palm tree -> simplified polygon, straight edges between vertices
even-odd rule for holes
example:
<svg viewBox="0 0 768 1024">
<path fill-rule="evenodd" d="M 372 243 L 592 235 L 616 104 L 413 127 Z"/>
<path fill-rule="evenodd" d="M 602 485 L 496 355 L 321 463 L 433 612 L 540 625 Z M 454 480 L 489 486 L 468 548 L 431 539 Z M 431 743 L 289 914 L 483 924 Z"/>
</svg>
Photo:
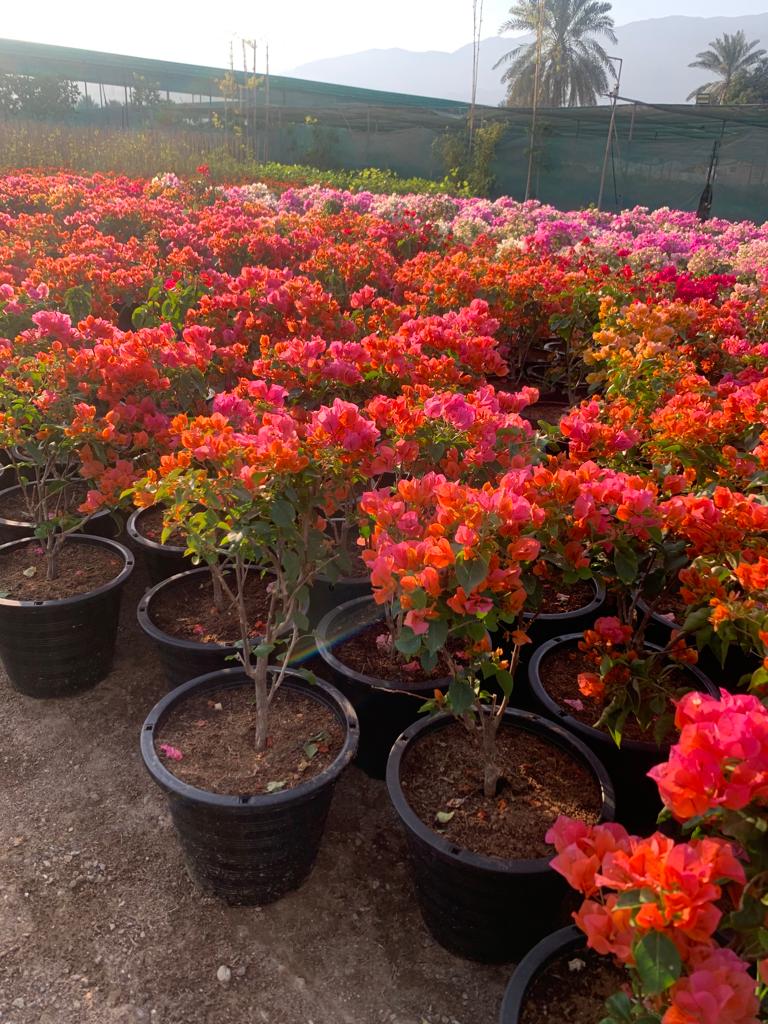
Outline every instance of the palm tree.
<svg viewBox="0 0 768 1024">
<path fill-rule="evenodd" d="M 613 43 L 617 43 L 610 3 L 603 0 L 519 0 L 510 10 L 510 17 L 501 27 L 500 32 L 527 30 L 537 33 L 540 16 L 542 21 L 541 56 L 538 99 L 541 105 L 555 107 L 585 105 L 594 105 L 598 96 L 608 92 L 608 72 L 611 67 L 607 54 L 594 36 L 601 36 Z M 502 57 L 495 66 L 510 63 L 501 80 L 508 85 L 507 106 L 528 106 L 532 105 L 535 77 L 537 45 L 535 41 L 518 45 Z"/>
<path fill-rule="evenodd" d="M 728 98 L 729 91 L 735 77 L 748 71 L 766 55 L 766 51 L 753 49 L 759 44 L 759 40 L 747 41 L 744 31 L 740 30 L 732 35 L 725 33 L 710 43 L 709 49 L 697 54 L 697 59 L 687 66 L 694 68 L 702 68 L 719 76 L 720 81 L 714 81 L 698 87 L 689 94 L 688 100 L 701 97 L 705 97 L 720 104 L 725 103 Z"/>
</svg>

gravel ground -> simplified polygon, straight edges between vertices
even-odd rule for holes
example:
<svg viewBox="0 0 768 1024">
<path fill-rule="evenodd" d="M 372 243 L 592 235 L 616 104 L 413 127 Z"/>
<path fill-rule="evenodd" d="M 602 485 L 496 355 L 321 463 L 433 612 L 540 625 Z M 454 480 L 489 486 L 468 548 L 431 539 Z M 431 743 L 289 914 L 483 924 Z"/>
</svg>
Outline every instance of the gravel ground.
<svg viewBox="0 0 768 1024">
<path fill-rule="evenodd" d="M 145 714 L 166 689 L 155 655 L 135 623 L 134 606 L 147 582 L 139 565 L 126 590 L 114 672 L 92 692 L 67 700 L 35 701 L 16 694 L 0 671 L 0 1020 L 12 1024 L 470 1024 L 494 1024 L 510 969 L 472 964 L 453 957 L 434 942 L 423 927 L 405 865 L 405 845 L 383 786 L 352 767 L 339 782 L 316 870 L 301 890 L 264 909 L 229 907 L 199 893 L 187 878 L 163 798 L 145 773 L 138 750 L 138 732 Z"/>
</svg>

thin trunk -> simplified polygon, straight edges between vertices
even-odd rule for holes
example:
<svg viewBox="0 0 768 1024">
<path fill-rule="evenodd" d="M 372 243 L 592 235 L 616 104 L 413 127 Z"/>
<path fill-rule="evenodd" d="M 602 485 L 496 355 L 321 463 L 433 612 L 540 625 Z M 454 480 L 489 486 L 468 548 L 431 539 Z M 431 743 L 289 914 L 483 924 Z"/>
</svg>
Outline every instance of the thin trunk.
<svg viewBox="0 0 768 1024">
<path fill-rule="evenodd" d="M 495 703 L 490 712 L 480 710 L 482 756 L 483 760 L 483 788 L 485 797 L 490 798 L 495 797 L 500 774 L 496 759 L 496 738 L 501 716 L 496 712 Z"/>
<path fill-rule="evenodd" d="M 59 572 L 59 559 L 60 545 L 55 537 L 50 536 L 46 544 L 46 580 L 50 582 L 58 578 Z"/>
<path fill-rule="evenodd" d="M 255 739 L 255 750 L 260 752 L 266 749 L 269 725 L 268 659 L 269 655 L 259 655 L 256 661 L 255 670 L 252 676 L 254 685 L 257 719 Z"/>
<path fill-rule="evenodd" d="M 254 685 L 257 719 L 255 739 L 255 749 L 260 752 L 266 748 L 269 724 L 268 666 L 269 654 L 259 654 L 254 663 L 251 654 L 250 624 L 248 620 L 245 596 L 245 585 L 248 571 L 241 556 L 237 556 L 234 566 L 238 617 L 240 630 L 241 651 L 240 655 L 245 672 Z M 266 643 L 271 639 L 271 628 L 268 622 L 266 634 L 261 640 Z"/>
<path fill-rule="evenodd" d="M 210 565 L 213 595 L 213 602 L 215 607 L 218 612 L 223 612 L 225 609 L 225 594 L 222 573 L 220 566 Z"/>
</svg>

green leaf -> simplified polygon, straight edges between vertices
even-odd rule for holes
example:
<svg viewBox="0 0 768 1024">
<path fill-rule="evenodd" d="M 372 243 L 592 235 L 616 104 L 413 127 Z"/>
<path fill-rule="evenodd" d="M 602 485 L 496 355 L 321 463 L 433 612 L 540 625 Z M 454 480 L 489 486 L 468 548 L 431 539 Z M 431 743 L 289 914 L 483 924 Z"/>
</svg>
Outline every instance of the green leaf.
<svg viewBox="0 0 768 1024">
<path fill-rule="evenodd" d="M 683 624 L 683 630 L 686 632 L 695 632 L 704 626 L 709 622 L 711 609 L 708 607 L 703 607 L 690 612 L 687 616 Z"/>
<path fill-rule="evenodd" d="M 507 670 L 500 669 L 495 672 L 495 677 L 505 696 L 509 697 L 512 693 L 514 681 L 513 675 Z"/>
<path fill-rule="evenodd" d="M 485 624 L 481 621 L 477 620 L 473 620 L 466 623 L 466 624 L 463 628 L 466 634 L 475 642 L 480 642 L 484 640 L 487 634 L 487 630 Z"/>
<path fill-rule="evenodd" d="M 472 707 L 475 699 L 475 695 L 473 689 L 467 681 L 463 679 L 455 679 L 451 681 L 446 697 L 448 704 L 452 712 L 457 715 L 462 715 Z"/>
<path fill-rule="evenodd" d="M 622 549 L 617 547 L 614 554 L 614 565 L 617 574 L 621 582 L 628 586 L 635 582 L 638 571 L 638 562 L 637 557 L 631 549 Z"/>
<path fill-rule="evenodd" d="M 282 780 L 280 781 L 270 781 L 265 788 L 266 792 L 271 793 L 277 792 L 283 789 L 287 784 L 287 780 Z"/>
<path fill-rule="evenodd" d="M 625 992 L 620 992 L 613 995 L 606 1000 L 606 1008 L 612 1014 L 611 1021 L 627 1022 L 631 1021 L 632 1007 L 632 1003 Z"/>
<path fill-rule="evenodd" d="M 395 646 L 398 651 L 407 656 L 416 654 L 421 645 L 420 637 L 415 634 L 409 628 L 405 627 L 395 640 Z"/>
<path fill-rule="evenodd" d="M 448 633 L 448 623 L 443 620 L 436 620 L 431 622 L 429 628 L 425 641 L 425 646 L 429 652 L 435 654 L 443 648 L 447 639 Z"/>
<path fill-rule="evenodd" d="M 33 578 L 37 573 L 37 568 L 34 566 L 30 566 L 22 570 L 22 575 L 27 578 Z"/>
<path fill-rule="evenodd" d="M 269 656 L 275 648 L 275 644 L 271 643 L 261 643 L 252 648 L 252 653 L 256 658 Z"/>
<path fill-rule="evenodd" d="M 309 629 L 309 620 L 305 612 L 295 609 L 293 616 L 293 621 L 300 631 L 306 633 Z"/>
<path fill-rule="evenodd" d="M 438 811 L 435 816 L 436 820 L 441 824 L 447 824 L 452 819 L 455 814 L 455 811 Z"/>
<path fill-rule="evenodd" d="M 298 667 L 294 668 L 292 667 L 291 671 L 300 676 L 311 685 L 316 685 L 318 681 L 318 678 L 312 670 Z"/>
<path fill-rule="evenodd" d="M 304 755 L 310 760 L 315 757 L 319 749 L 316 743 L 310 741 L 303 745 L 303 749 Z"/>
<path fill-rule="evenodd" d="M 674 944 L 664 934 L 654 931 L 647 934 L 633 946 L 633 952 L 637 970 L 645 994 L 651 996 L 659 995 L 674 984 L 680 976 L 682 965 L 680 956 Z"/>
<path fill-rule="evenodd" d="M 651 889 L 634 889 L 622 893 L 618 896 L 615 907 L 624 909 L 629 908 L 638 908 L 646 904 L 655 902 L 655 895 Z"/>
<path fill-rule="evenodd" d="M 11 591 L 7 590 L 0 590 L 0 599 L 3 599 L 8 597 Z"/>
<path fill-rule="evenodd" d="M 291 503 L 283 499 L 277 499 L 270 505 L 270 516 L 275 525 L 282 528 L 288 528 L 293 525 L 295 517 L 295 510 Z"/>
<path fill-rule="evenodd" d="M 437 668 L 438 656 L 437 652 L 423 651 L 420 656 L 420 661 L 422 668 L 426 674 L 430 674 Z"/>
<path fill-rule="evenodd" d="M 461 560 L 456 562 L 455 568 L 457 581 L 464 590 L 468 594 L 486 579 L 488 572 L 488 562 L 483 559 L 475 559 L 468 562 Z"/>
</svg>

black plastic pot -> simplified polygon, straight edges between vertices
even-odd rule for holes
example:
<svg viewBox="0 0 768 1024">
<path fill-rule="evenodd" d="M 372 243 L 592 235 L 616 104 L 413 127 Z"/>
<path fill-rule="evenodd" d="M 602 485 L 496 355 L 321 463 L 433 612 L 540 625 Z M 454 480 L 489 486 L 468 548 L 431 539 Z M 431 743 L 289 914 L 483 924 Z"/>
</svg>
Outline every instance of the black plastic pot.
<svg viewBox="0 0 768 1024">
<path fill-rule="evenodd" d="M 564 879 L 550 867 L 550 859 L 507 860 L 476 854 L 458 847 L 428 827 L 410 808 L 400 783 L 401 764 L 408 751 L 425 735 L 457 724 L 449 715 L 438 715 L 411 726 L 395 742 L 388 762 L 386 779 L 390 797 L 405 829 L 416 893 L 423 919 L 434 938 L 449 951 L 463 957 L 487 963 L 502 963 L 517 960 L 545 935 L 568 921 L 570 889 Z M 517 710 L 506 711 L 505 726 L 527 731 L 561 748 L 592 772 L 601 788 L 603 800 L 602 820 L 614 819 L 614 793 L 608 773 L 591 750 L 565 729 L 536 715 Z"/>
<path fill-rule="evenodd" d="M 646 776 L 651 768 L 668 757 L 669 744 L 659 746 L 652 742 L 624 739 L 619 749 L 608 733 L 581 722 L 566 711 L 549 696 L 541 680 L 540 669 L 542 662 L 553 649 L 563 645 L 575 647 L 583 634 L 569 634 L 549 640 L 535 651 L 528 666 L 528 678 L 532 698 L 539 712 L 548 718 L 558 722 L 584 742 L 599 758 L 608 770 L 616 790 L 617 820 L 631 831 L 646 834 L 652 832 L 662 807 L 656 784 Z M 719 696 L 716 686 L 698 669 L 687 665 L 685 671 L 692 675 L 692 687 L 714 696 Z M 650 650 L 659 650 L 659 646 L 648 644 Z"/>
<path fill-rule="evenodd" d="M 554 932 L 544 938 L 531 949 L 517 966 L 506 989 L 500 1013 L 500 1024 L 520 1024 L 528 994 L 539 977 L 552 962 L 564 956 L 575 956 L 586 950 L 586 936 L 576 927 L 572 925 Z"/>
<path fill-rule="evenodd" d="M 334 581 L 321 573 L 311 585 L 308 617 L 311 628 L 315 629 L 321 620 L 332 610 L 344 604 L 361 597 L 370 597 L 372 593 L 370 574 L 366 572 L 360 576 L 342 576 Z M 346 535 L 345 522 L 341 517 L 332 517 L 331 524 L 337 524 L 337 542 L 343 544 L 349 543 L 349 539 Z M 381 487 L 388 485 L 383 478 L 378 482 Z"/>
<path fill-rule="evenodd" d="M 526 613 L 526 631 L 532 642 L 522 648 L 518 670 L 515 676 L 512 700 L 514 706 L 527 710 L 540 711 L 540 707 L 533 701 L 528 680 L 527 666 L 537 647 L 554 637 L 575 632 L 582 632 L 593 625 L 595 620 L 604 608 L 606 603 L 606 590 L 602 583 L 591 580 L 594 591 L 593 600 L 588 604 L 576 609 L 561 613 L 543 613 L 538 615 L 531 622 L 532 614 Z M 503 646 L 505 642 L 503 633 L 493 638 Z"/>
<path fill-rule="evenodd" d="M 161 630 L 152 619 L 152 606 L 159 593 L 167 594 L 169 590 L 183 586 L 192 578 L 202 578 L 211 573 L 207 566 L 177 574 L 160 582 L 146 592 L 139 603 L 137 610 L 137 616 L 140 627 L 154 641 L 167 681 L 174 687 L 205 674 L 233 667 L 237 649 L 233 644 L 194 641 L 175 637 Z"/>
<path fill-rule="evenodd" d="M 101 510 L 89 518 L 79 532 L 89 535 L 112 539 L 120 534 L 120 527 L 112 513 L 108 510 Z M 28 521 L 6 518 L 0 515 L 0 543 L 8 543 L 15 540 L 26 539 L 34 536 L 34 526 Z M 0 491 L 0 510 L 2 507 L 3 498 L 21 490 L 21 485 L 16 484 Z"/>
<path fill-rule="evenodd" d="M 93 591 L 67 598 L 45 601 L 23 601 L 0 598 L 0 657 L 14 689 L 28 696 L 39 698 L 66 696 L 91 688 L 107 676 L 112 667 L 122 590 L 133 569 L 134 559 L 130 551 L 113 540 L 86 535 L 74 535 L 65 544 L 98 545 L 118 553 L 124 560 L 124 567 L 114 579 Z M 3 545 L 0 551 L 27 544 L 28 538 Z"/>
<path fill-rule="evenodd" d="M 540 644 L 556 636 L 561 636 L 565 633 L 582 632 L 587 628 L 591 627 L 606 604 L 606 590 L 602 583 L 595 580 L 590 580 L 594 590 L 594 597 L 590 602 L 582 607 L 560 613 L 538 613 L 531 623 L 532 614 L 525 614 L 530 623 L 526 628 L 527 633 L 534 644 Z"/>
<path fill-rule="evenodd" d="M 394 681 L 367 675 L 343 664 L 334 653 L 334 648 L 340 643 L 373 623 L 383 619 L 383 609 L 368 595 L 340 605 L 327 613 L 317 627 L 315 634 L 317 650 L 326 666 L 326 673 L 330 679 L 353 704 L 360 720 L 360 744 L 357 757 L 357 765 L 371 777 L 381 779 L 385 778 L 388 757 L 393 743 L 401 733 L 419 717 L 419 709 L 435 688 L 446 689 L 451 681 L 448 677 L 417 683 L 405 679 Z"/>
<path fill-rule="evenodd" d="M 301 885 L 310 873 L 320 845 L 335 783 L 355 754 L 359 727 L 352 705 L 330 685 L 319 679 L 313 686 L 291 673 L 281 685 L 300 692 L 330 709 L 345 730 L 345 743 L 336 758 L 322 773 L 292 789 L 269 794 L 229 796 L 211 793 L 183 783 L 166 768 L 155 752 L 154 737 L 168 716 L 189 697 L 212 691 L 252 685 L 240 668 L 231 668 L 188 681 L 164 697 L 148 715 L 141 732 L 141 753 L 151 777 L 165 792 L 190 875 L 200 887 L 233 904 L 263 905 L 274 901 Z"/>
<path fill-rule="evenodd" d="M 679 624 L 673 618 L 654 612 L 650 616 L 645 633 L 647 640 L 651 643 L 665 646 L 669 641 L 673 631 L 680 628 Z M 637 611 L 640 617 L 644 616 L 648 610 L 648 604 L 640 597 L 637 602 Z"/>
<path fill-rule="evenodd" d="M 310 602 L 308 612 L 308 619 L 312 628 L 316 628 L 329 612 L 343 605 L 360 598 L 370 598 L 372 590 L 369 576 L 363 577 L 342 577 L 333 581 L 321 575 L 312 584 L 310 590 Z"/>
<path fill-rule="evenodd" d="M 128 535 L 139 549 L 150 579 L 153 585 L 180 573 L 193 569 L 194 565 L 189 557 L 184 556 L 185 547 L 171 544 L 162 544 L 147 537 L 141 532 L 142 518 L 150 509 L 137 509 L 129 517 L 126 528 Z"/>
</svg>

